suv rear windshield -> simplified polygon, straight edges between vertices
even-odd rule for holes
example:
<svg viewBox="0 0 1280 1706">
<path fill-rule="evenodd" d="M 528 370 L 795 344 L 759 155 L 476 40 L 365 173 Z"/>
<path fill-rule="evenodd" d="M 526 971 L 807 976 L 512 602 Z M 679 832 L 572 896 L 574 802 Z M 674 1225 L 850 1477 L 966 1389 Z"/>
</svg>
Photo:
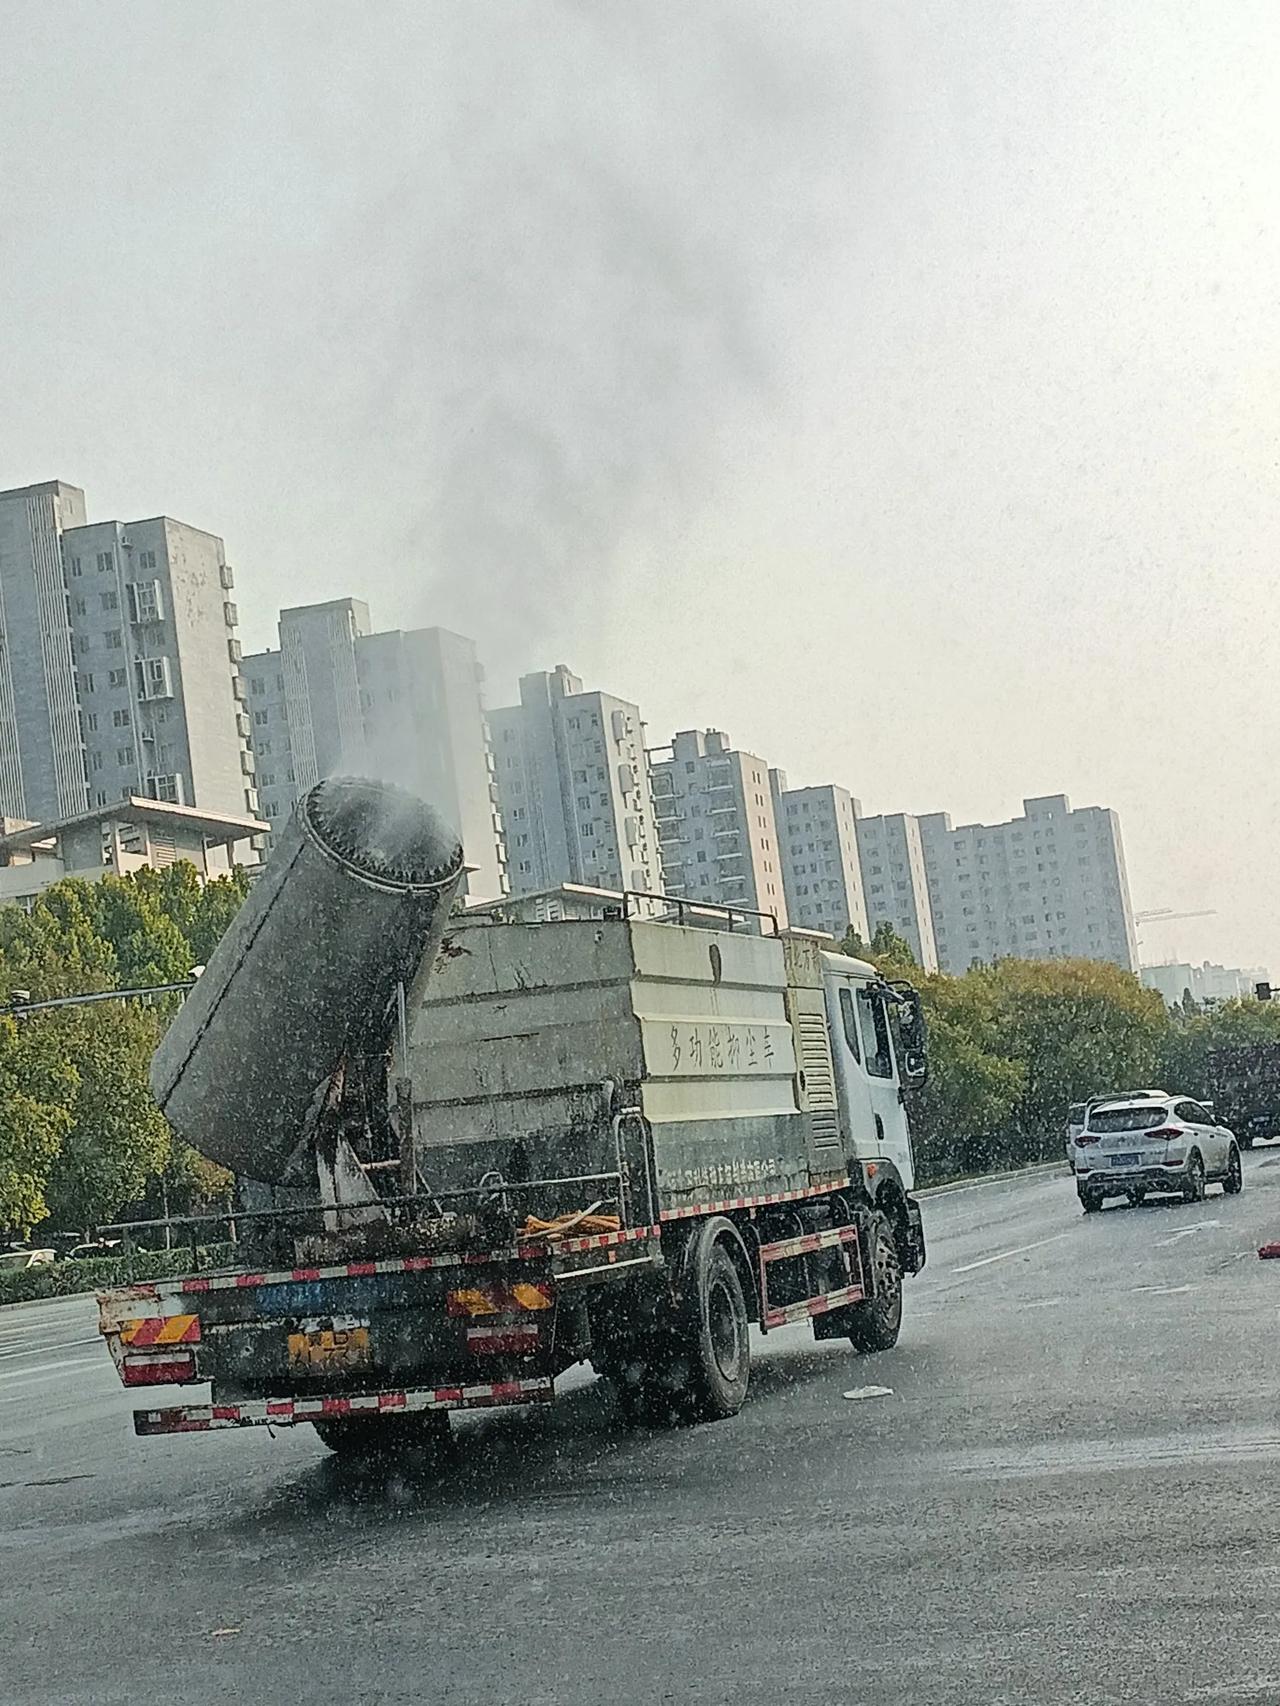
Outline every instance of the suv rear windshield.
<svg viewBox="0 0 1280 1706">
<path fill-rule="evenodd" d="M 1155 1129 L 1168 1121 L 1168 1112 L 1164 1107 L 1144 1107 L 1118 1108 L 1095 1110 L 1090 1117 L 1088 1124 L 1091 1131 L 1097 1133 L 1109 1133 Z"/>
</svg>

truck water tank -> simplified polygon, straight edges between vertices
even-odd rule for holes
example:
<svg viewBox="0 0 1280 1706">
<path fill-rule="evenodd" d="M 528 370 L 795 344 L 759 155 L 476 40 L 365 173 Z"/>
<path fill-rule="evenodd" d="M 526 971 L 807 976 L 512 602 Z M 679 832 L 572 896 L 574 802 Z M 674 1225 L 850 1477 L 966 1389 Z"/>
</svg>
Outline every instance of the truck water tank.
<svg viewBox="0 0 1280 1706">
<path fill-rule="evenodd" d="M 346 1053 L 378 1048 L 391 1033 L 397 982 L 410 980 L 428 955 L 434 956 L 463 876 L 463 854 L 456 835 L 427 804 L 400 789 L 363 779 L 329 779 L 303 797 L 263 871 L 154 1054 L 149 1081 L 159 1106 L 178 1133 L 207 1158 L 247 1177 L 279 1184 L 327 1079 Z"/>
</svg>

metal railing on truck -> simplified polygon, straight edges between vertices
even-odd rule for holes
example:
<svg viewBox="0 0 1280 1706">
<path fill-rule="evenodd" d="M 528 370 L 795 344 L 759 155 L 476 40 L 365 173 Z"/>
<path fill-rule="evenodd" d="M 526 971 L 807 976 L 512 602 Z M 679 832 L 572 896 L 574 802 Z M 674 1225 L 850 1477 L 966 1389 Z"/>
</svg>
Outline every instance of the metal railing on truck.
<svg viewBox="0 0 1280 1706">
<path fill-rule="evenodd" d="M 584 1219 L 609 1206 L 616 1208 L 620 1227 L 658 1224 L 658 1203 L 652 1153 L 647 1126 L 640 1108 L 627 1107 L 612 1115 L 611 1128 L 616 1166 L 608 1171 L 516 1181 L 491 1168 L 475 1185 L 436 1191 L 429 1188 L 412 1194 L 381 1199 L 377 1206 L 387 1211 L 389 1224 L 412 1227 L 413 1216 L 403 1211 L 428 1206 L 443 1218 L 447 1204 L 471 1204 L 476 1212 L 497 1210 L 509 1225 L 511 1237 L 521 1235 L 515 1220 L 516 1205 L 512 1199 L 540 1192 L 612 1186 L 586 1206 L 570 1208 L 562 1219 Z M 228 1229 L 231 1242 L 238 1242 L 237 1227 L 244 1224 L 290 1225 L 344 1212 L 344 1206 L 317 1201 L 259 1209 L 231 1209 L 195 1215 L 157 1217 L 103 1224 L 95 1229 L 98 1237 L 117 1236 L 132 1243 L 132 1233 L 182 1232 L 197 1263 L 201 1229 L 220 1227 Z M 636 1220 L 637 1195 L 632 1188 L 632 1169 L 624 1152 L 625 1132 L 633 1126 L 640 1137 L 642 1219 Z M 344 1205 L 349 1213 L 371 1205 Z"/>
</svg>

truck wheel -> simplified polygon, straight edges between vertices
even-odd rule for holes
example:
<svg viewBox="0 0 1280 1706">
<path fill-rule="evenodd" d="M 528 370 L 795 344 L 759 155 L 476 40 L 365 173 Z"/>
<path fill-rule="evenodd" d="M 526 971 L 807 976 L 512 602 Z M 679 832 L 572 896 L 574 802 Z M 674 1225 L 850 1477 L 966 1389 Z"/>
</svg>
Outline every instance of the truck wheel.
<svg viewBox="0 0 1280 1706">
<path fill-rule="evenodd" d="M 901 1263 L 892 1227 L 886 1216 L 878 1211 L 871 1216 L 869 1260 L 875 1284 L 875 1296 L 869 1301 L 851 1306 L 847 1314 L 850 1341 L 857 1352 L 870 1353 L 892 1349 L 897 1342 L 901 1326 L 903 1302 Z"/>
<path fill-rule="evenodd" d="M 680 1305 L 626 1346 L 615 1348 L 604 1365 L 625 1419 L 634 1426 L 667 1427 L 688 1421 L 724 1419 L 737 1413 L 748 1392 L 750 1364 L 748 1312 L 739 1271 L 723 1240 L 704 1232 L 701 1245 L 693 1254 Z"/>
<path fill-rule="evenodd" d="M 355 1417 L 316 1421 L 313 1425 L 322 1443 L 342 1461 L 376 1463 L 390 1467 L 418 1468 L 445 1455 L 451 1439 L 448 1411 L 426 1411 L 409 1416 Z"/>
<path fill-rule="evenodd" d="M 737 1268 L 723 1242 L 715 1242 L 694 1277 L 695 1292 L 688 1302 L 686 1322 L 674 1360 L 673 1372 L 690 1414 L 698 1420 L 722 1420 L 737 1413 L 745 1400 L 749 1384 L 750 1360 L 748 1312 Z"/>
</svg>

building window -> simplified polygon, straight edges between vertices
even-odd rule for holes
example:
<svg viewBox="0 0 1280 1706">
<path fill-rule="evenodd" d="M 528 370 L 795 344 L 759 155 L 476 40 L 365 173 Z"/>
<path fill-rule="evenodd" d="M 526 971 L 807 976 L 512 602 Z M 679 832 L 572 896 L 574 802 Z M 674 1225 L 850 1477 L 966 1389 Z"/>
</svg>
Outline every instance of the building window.
<svg viewBox="0 0 1280 1706">
<path fill-rule="evenodd" d="M 143 550 L 139 556 L 139 567 L 146 569 L 154 569 L 156 566 L 156 552 L 153 550 Z"/>
<path fill-rule="evenodd" d="M 131 582 L 128 589 L 130 620 L 136 623 L 158 621 L 164 617 L 163 597 L 157 580 Z"/>
<path fill-rule="evenodd" d="M 139 696 L 146 700 L 171 697 L 172 693 L 170 663 L 167 657 L 137 659 L 135 666 Z"/>
<path fill-rule="evenodd" d="M 134 754 L 131 748 L 126 747 L 117 749 L 117 766 L 127 768 L 132 767 L 134 760 Z"/>
<path fill-rule="evenodd" d="M 131 723 L 131 716 L 128 708 L 118 708 L 113 711 L 113 726 L 118 728 L 129 727 Z"/>
<path fill-rule="evenodd" d="M 100 594 L 101 606 L 103 610 L 112 610 L 117 609 L 119 604 L 118 595 L 113 589 Z"/>
<path fill-rule="evenodd" d="M 112 552 L 99 552 L 96 557 L 97 571 L 101 573 L 114 571 L 114 560 Z"/>
<path fill-rule="evenodd" d="M 127 679 L 127 671 L 122 668 L 109 670 L 108 683 L 110 688 L 118 689 L 125 687 Z"/>
<path fill-rule="evenodd" d="M 118 629 L 107 631 L 104 636 L 104 642 L 108 649 L 122 649 L 122 631 Z"/>
<path fill-rule="evenodd" d="M 72 577 L 79 578 L 82 574 L 82 562 L 79 556 L 74 556 L 69 559 L 69 573 Z"/>
<path fill-rule="evenodd" d="M 96 713 L 88 713 L 85 718 L 85 724 L 87 729 L 91 732 L 96 732 L 98 727 L 98 718 Z"/>
<path fill-rule="evenodd" d="M 180 774 L 166 774 L 164 775 L 152 775 L 147 778 L 147 789 L 151 798 L 171 803 L 184 804 L 182 778 Z"/>
</svg>

